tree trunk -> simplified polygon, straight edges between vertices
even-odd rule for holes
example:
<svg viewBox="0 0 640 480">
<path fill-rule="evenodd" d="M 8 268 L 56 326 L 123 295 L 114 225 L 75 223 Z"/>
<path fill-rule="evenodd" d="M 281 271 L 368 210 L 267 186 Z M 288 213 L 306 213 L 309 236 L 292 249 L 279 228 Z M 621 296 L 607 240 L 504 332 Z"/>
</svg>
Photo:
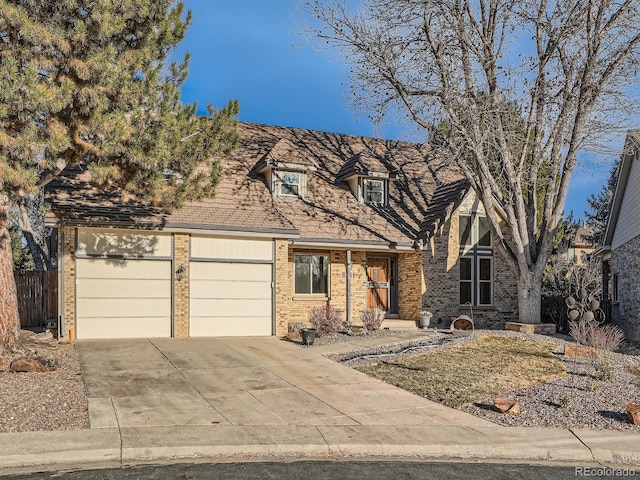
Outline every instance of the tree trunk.
<svg viewBox="0 0 640 480">
<path fill-rule="evenodd" d="M 0 351 L 5 349 L 12 350 L 18 338 L 20 326 L 16 286 L 13 270 L 13 259 L 10 238 L 8 230 L 8 221 L 9 205 L 5 195 L 0 193 Z"/>
<path fill-rule="evenodd" d="M 51 263 L 47 255 L 35 239 L 31 222 L 27 209 L 23 203 L 19 203 L 19 209 L 18 222 L 23 236 L 26 242 L 34 262 L 35 271 L 44 271 L 46 266 L 47 271 L 52 269 Z"/>
<path fill-rule="evenodd" d="M 519 276 L 518 288 L 519 322 L 530 324 L 536 324 L 541 323 L 541 305 L 542 299 L 541 295 L 542 287 L 542 283 L 540 278 L 532 272 L 527 272 Z"/>
</svg>

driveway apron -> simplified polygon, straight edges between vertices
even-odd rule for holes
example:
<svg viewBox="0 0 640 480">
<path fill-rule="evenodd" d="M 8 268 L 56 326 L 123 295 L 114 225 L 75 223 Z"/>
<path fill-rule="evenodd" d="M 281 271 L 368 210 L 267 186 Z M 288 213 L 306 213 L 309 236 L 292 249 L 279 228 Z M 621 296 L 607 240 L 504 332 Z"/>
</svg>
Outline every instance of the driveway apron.
<svg viewBox="0 0 640 480">
<path fill-rule="evenodd" d="M 475 417 L 443 406 L 384 383 L 326 358 L 313 348 L 304 348 L 273 337 L 226 337 L 217 338 L 104 340 L 80 341 L 76 345 L 79 356 L 89 403 L 91 428 L 209 425 L 432 425 L 456 425 L 479 426 L 492 424 Z"/>
</svg>

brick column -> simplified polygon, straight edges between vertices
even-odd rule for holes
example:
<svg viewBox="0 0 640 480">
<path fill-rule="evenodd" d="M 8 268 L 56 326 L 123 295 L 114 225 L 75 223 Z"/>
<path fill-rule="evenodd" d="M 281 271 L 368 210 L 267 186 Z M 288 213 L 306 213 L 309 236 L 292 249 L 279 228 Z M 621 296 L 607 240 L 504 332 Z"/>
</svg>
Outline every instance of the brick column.
<svg viewBox="0 0 640 480">
<path fill-rule="evenodd" d="M 62 336 L 68 339 L 70 338 L 70 331 L 72 331 L 73 339 L 75 339 L 77 334 L 76 319 L 76 289 L 75 280 L 76 276 L 75 255 L 76 240 L 75 231 L 75 227 L 63 227 L 64 242 L 61 246 L 62 249 L 61 256 L 63 264 L 63 277 L 64 295 L 62 309 L 64 313 L 64 329 L 61 333 Z"/>
<path fill-rule="evenodd" d="M 426 290 L 422 265 L 422 251 L 415 251 L 410 253 L 400 253 L 398 256 L 398 298 L 399 314 L 402 320 L 418 320 L 422 309 L 422 297 Z"/>
<path fill-rule="evenodd" d="M 291 280 L 292 270 L 289 261 L 289 247 L 287 239 L 275 239 L 275 276 L 274 280 L 275 298 L 275 323 L 276 327 L 275 332 L 276 336 L 282 337 L 286 335 L 288 330 L 288 324 L 290 320 L 290 312 L 292 305 L 292 284 Z"/>
<path fill-rule="evenodd" d="M 183 233 L 175 233 L 173 238 L 174 242 L 173 281 L 173 336 L 177 338 L 189 337 L 190 276 L 189 274 L 190 260 L 190 238 L 189 234 Z M 181 264 L 184 268 L 182 280 L 177 279 L 176 271 Z"/>
</svg>

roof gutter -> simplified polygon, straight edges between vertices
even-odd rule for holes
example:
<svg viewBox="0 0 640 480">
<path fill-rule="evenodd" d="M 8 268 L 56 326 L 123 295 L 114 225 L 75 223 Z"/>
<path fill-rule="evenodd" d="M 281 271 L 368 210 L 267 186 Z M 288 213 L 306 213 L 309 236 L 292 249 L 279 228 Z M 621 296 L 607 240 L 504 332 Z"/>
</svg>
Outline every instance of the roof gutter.
<svg viewBox="0 0 640 480">
<path fill-rule="evenodd" d="M 293 239 L 289 241 L 292 246 L 297 247 L 320 248 L 353 249 L 360 249 L 384 251 L 415 251 L 414 244 L 409 242 L 397 243 L 392 242 L 368 243 L 356 241 L 328 239 L 307 239 L 302 238 L 298 239 Z"/>
<path fill-rule="evenodd" d="M 257 228 L 253 229 L 247 228 L 209 225 L 195 226 L 191 224 L 169 224 L 147 223 L 134 224 L 127 222 L 116 221 L 104 222 L 97 222 L 78 220 L 71 221 L 65 220 L 64 225 L 89 228 L 112 228 L 134 230 L 147 230 L 160 231 L 172 233 L 214 234 L 224 236 L 247 237 L 290 238 L 299 238 L 298 230 L 289 228 L 283 229 Z M 49 227 L 56 227 L 63 224 L 63 221 L 55 217 L 50 217 L 45 219 L 45 225 Z"/>
</svg>

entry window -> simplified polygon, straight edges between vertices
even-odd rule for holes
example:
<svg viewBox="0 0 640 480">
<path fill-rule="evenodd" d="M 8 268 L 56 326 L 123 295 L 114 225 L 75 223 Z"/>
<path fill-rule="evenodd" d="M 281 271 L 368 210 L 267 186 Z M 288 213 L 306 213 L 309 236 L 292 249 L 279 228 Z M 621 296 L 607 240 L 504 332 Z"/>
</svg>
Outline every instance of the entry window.
<svg viewBox="0 0 640 480">
<path fill-rule="evenodd" d="M 276 172 L 276 176 L 277 186 L 276 191 L 278 196 L 299 196 L 300 192 L 300 173 L 298 172 L 280 171 L 282 172 Z"/>
<path fill-rule="evenodd" d="M 385 197 L 384 182 L 381 180 L 363 179 L 363 194 L 364 202 L 367 203 L 380 204 L 384 203 Z"/>
<path fill-rule="evenodd" d="M 491 234 L 488 220 L 485 216 L 473 215 L 459 215 L 459 235 L 460 247 L 492 247 Z"/>
<path fill-rule="evenodd" d="M 492 257 L 489 257 L 468 255 L 460 258 L 460 296 L 459 301 L 462 306 L 469 303 L 475 306 L 486 306 L 492 304 L 493 283 L 492 280 Z"/>
<path fill-rule="evenodd" d="M 294 290 L 296 294 L 311 294 L 328 295 L 329 257 L 325 255 L 294 255 L 294 267 L 295 271 L 294 276 L 295 289 Z"/>
<path fill-rule="evenodd" d="M 492 305 L 493 291 L 493 255 L 490 230 L 487 218 L 474 213 L 469 215 L 459 215 L 460 262 L 459 291 L 459 301 L 461 305 L 470 304 L 476 306 L 485 306 Z"/>
</svg>

